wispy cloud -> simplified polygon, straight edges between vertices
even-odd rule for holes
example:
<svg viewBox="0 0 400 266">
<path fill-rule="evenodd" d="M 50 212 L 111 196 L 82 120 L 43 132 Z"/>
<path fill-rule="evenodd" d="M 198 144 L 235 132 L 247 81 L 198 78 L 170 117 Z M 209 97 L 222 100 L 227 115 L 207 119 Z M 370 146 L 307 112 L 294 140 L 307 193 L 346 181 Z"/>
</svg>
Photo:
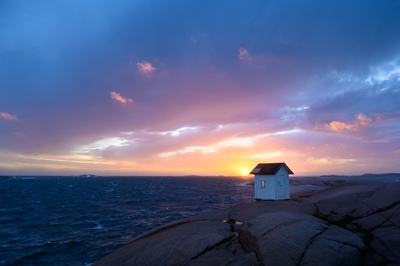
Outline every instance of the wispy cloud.
<svg viewBox="0 0 400 266">
<path fill-rule="evenodd" d="M 133 100 L 130 98 L 128 98 L 121 96 L 119 93 L 113 92 L 110 93 L 112 99 L 113 99 L 120 102 L 125 104 L 129 103 L 133 103 Z"/>
<path fill-rule="evenodd" d="M 156 69 L 150 62 L 146 62 L 145 61 L 141 62 L 137 62 L 137 65 L 140 73 L 145 74 L 150 74 L 157 70 Z"/>
<path fill-rule="evenodd" d="M 251 63 L 253 59 L 250 55 L 247 50 L 241 47 L 239 49 L 239 56 L 240 60 L 244 61 L 248 63 Z"/>
<path fill-rule="evenodd" d="M 0 112 L 0 117 L 1 117 L 6 120 L 12 120 L 16 121 L 18 120 L 17 116 L 9 114 L 9 113 L 4 112 Z"/>
<path fill-rule="evenodd" d="M 205 40 L 208 36 L 208 34 L 206 33 L 202 33 L 198 32 L 195 34 L 193 34 L 189 36 L 189 40 L 193 43 L 201 42 Z"/>
<path fill-rule="evenodd" d="M 17 137 L 27 137 L 27 135 L 21 132 L 15 131 L 13 131 L 12 134 Z"/>
<path fill-rule="evenodd" d="M 282 58 L 280 58 L 269 52 L 267 53 L 262 53 L 251 55 L 245 48 L 241 47 L 240 47 L 238 51 L 239 52 L 238 56 L 241 61 L 247 65 L 254 68 L 260 68 L 258 69 L 272 67 L 278 69 L 287 66 L 287 64 L 286 59 Z"/>
</svg>

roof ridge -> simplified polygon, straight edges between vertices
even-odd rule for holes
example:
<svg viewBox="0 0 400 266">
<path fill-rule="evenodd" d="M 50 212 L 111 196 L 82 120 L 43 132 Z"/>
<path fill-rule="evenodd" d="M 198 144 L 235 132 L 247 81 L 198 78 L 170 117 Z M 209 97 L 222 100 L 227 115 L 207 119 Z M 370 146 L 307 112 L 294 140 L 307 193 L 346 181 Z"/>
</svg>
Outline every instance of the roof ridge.
<svg viewBox="0 0 400 266">
<path fill-rule="evenodd" d="M 286 170 L 289 174 L 294 174 L 290 168 L 284 162 L 281 162 L 277 163 L 258 163 L 256 167 L 249 173 L 252 174 L 258 174 L 263 175 L 261 174 L 268 175 L 274 175 L 284 166 Z"/>
</svg>

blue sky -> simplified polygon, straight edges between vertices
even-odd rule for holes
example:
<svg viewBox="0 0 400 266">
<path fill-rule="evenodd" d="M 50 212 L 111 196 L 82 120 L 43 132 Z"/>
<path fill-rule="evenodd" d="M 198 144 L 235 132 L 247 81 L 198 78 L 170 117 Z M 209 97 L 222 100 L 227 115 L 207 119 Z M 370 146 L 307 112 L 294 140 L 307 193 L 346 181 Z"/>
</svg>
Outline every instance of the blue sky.
<svg viewBox="0 0 400 266">
<path fill-rule="evenodd" d="M 0 8 L 0 174 L 79 174 L 84 173 L 134 175 L 194 174 L 219 175 L 243 174 L 259 162 L 286 162 L 297 175 L 399 172 L 400 153 L 400 1 L 371 1 L 94 1 L 1 1 Z"/>
</svg>

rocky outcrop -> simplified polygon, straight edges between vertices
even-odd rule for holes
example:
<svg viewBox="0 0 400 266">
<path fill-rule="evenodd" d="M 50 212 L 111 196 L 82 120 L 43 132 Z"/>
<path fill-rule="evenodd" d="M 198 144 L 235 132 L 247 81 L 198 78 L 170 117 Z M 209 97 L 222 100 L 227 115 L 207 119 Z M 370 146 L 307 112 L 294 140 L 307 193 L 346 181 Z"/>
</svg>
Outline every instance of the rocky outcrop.
<svg viewBox="0 0 400 266">
<path fill-rule="evenodd" d="M 239 238 L 243 246 L 246 250 L 255 252 L 261 265 L 321 265 L 322 261 L 326 265 L 357 265 L 360 260 L 364 247 L 363 241 L 360 237 L 349 231 L 337 226 L 328 224 L 322 220 L 309 215 L 305 215 L 297 213 L 267 213 L 259 216 L 246 222 L 239 232 Z"/>
<path fill-rule="evenodd" d="M 342 181 L 328 189 L 296 197 L 289 201 L 261 201 L 237 205 L 227 209 L 203 214 L 183 220 L 174 222 L 145 233 L 119 249 L 111 253 L 92 265 L 267 265 L 369 265 L 400 264 L 400 183 L 364 183 L 360 184 Z"/>
<path fill-rule="evenodd" d="M 301 203 L 313 203 L 317 210 L 315 215 L 331 224 L 336 224 L 347 230 L 356 234 L 362 238 L 366 248 L 362 255 L 360 262 L 361 265 L 382 265 L 390 263 L 395 263 L 400 264 L 400 183 L 380 183 L 379 182 L 364 184 L 341 183 L 306 199 Z"/>
</svg>

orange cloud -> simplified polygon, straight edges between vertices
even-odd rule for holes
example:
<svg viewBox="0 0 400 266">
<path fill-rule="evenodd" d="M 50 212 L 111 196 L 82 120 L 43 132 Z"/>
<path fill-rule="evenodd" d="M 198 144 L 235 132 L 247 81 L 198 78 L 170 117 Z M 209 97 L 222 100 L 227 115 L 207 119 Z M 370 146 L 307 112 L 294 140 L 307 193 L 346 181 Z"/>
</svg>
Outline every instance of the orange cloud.
<svg viewBox="0 0 400 266">
<path fill-rule="evenodd" d="M 110 93 L 112 99 L 113 99 L 120 102 L 125 104 L 128 103 L 133 103 L 133 100 L 130 98 L 128 98 L 121 96 L 119 93 L 113 92 Z"/>
<path fill-rule="evenodd" d="M 356 131 L 365 127 L 366 127 L 372 123 L 373 121 L 372 119 L 361 113 L 356 116 L 356 120 L 355 121 L 351 123 L 347 123 L 336 121 L 331 122 L 328 124 L 326 126 L 333 131 L 339 132 L 340 131 Z"/>
<path fill-rule="evenodd" d="M 147 62 L 143 62 L 145 61 L 141 62 L 138 62 L 137 65 L 140 73 L 145 74 L 149 74 L 153 73 L 156 69 L 151 63 Z"/>
<path fill-rule="evenodd" d="M 17 116 L 9 114 L 9 113 L 4 112 L 0 112 L 0 117 L 4 118 L 6 120 L 13 120 L 17 121 L 18 120 Z"/>
</svg>

